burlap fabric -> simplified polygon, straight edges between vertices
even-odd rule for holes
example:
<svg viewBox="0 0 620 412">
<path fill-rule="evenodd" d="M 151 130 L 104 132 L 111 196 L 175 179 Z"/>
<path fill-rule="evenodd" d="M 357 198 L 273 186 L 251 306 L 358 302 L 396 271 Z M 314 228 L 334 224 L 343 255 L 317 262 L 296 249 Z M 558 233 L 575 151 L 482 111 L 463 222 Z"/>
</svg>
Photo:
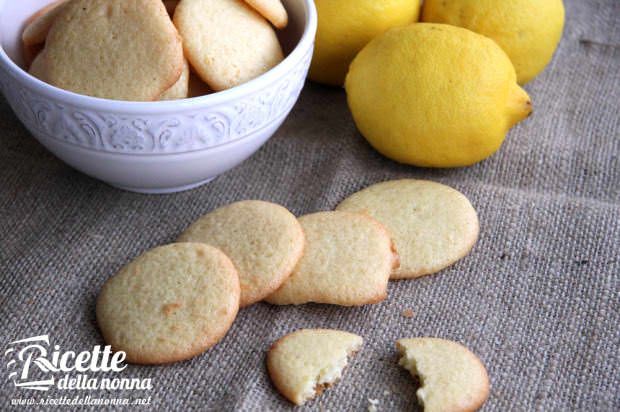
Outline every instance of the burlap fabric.
<svg viewBox="0 0 620 412">
<path fill-rule="evenodd" d="M 250 160 L 202 188 L 172 196 L 148 196 L 119 191 L 70 169 L 42 148 L 19 123 L 4 100 L 0 99 L 0 331 L 2 351 L 11 340 L 46 334 L 64 350 L 85 351 L 102 342 L 95 322 L 94 301 L 104 281 L 124 264 L 146 249 L 173 241 L 183 229 L 203 213 L 235 200 L 259 198 L 281 203 L 297 214 L 331 209 L 352 192 L 381 180 L 409 177 L 430 179 L 454 186 L 466 194 L 480 213 L 481 237 L 470 256 L 434 277 L 392 283 L 385 303 L 358 308 L 345 308 L 322 305 L 279 307 L 261 304 L 242 310 L 231 331 L 217 347 L 190 361 L 162 367 L 129 367 L 119 376 L 153 378 L 151 391 L 35 391 L 16 388 L 3 370 L 0 382 L 0 409 L 11 407 L 11 399 L 59 397 L 151 397 L 151 407 L 158 410 L 291 410 L 291 406 L 273 388 L 265 371 L 265 352 L 273 341 L 288 332 L 305 327 L 339 328 L 363 335 L 366 345 L 348 368 L 344 380 L 308 406 L 309 410 L 352 411 L 367 410 L 369 399 L 377 399 L 379 410 L 412 410 L 415 386 L 408 373 L 398 367 L 394 344 L 397 338 L 430 335 L 458 340 L 477 352 L 488 368 L 493 387 L 485 411 L 620 410 L 620 288 L 620 2 L 616 0 L 567 0 L 567 24 L 561 45 L 549 68 L 527 87 L 535 105 L 534 115 L 513 130 L 497 155 L 473 167 L 451 170 L 429 170 L 399 165 L 376 154 L 355 129 L 342 91 L 308 83 L 294 111 L 279 132 Z M 413 319 L 401 315 L 404 309 L 413 309 Z"/>
</svg>

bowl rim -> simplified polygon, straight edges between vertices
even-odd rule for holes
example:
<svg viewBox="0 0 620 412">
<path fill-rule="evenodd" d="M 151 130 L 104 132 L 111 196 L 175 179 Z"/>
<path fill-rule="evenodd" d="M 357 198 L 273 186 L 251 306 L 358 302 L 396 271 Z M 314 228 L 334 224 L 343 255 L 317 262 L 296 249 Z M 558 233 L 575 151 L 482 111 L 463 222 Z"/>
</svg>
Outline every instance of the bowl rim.
<svg viewBox="0 0 620 412">
<path fill-rule="evenodd" d="M 145 112 L 154 114 L 183 111 L 187 109 L 193 109 L 204 104 L 213 105 L 222 104 L 239 99 L 264 89 L 270 84 L 287 75 L 306 55 L 312 49 L 316 33 L 318 21 L 316 8 L 313 0 L 299 0 L 303 4 L 305 15 L 303 32 L 300 39 L 290 53 L 277 65 L 265 73 L 247 82 L 229 89 L 207 95 L 175 100 L 143 102 L 117 100 L 94 97 L 80 94 L 62 89 L 37 79 L 13 61 L 6 53 L 0 40 L 0 64 L 28 87 L 48 97 L 61 100 L 70 104 L 94 110 L 132 114 L 141 114 Z M 13 3 L 6 0 L 0 0 L 0 16 L 7 4 Z"/>
</svg>

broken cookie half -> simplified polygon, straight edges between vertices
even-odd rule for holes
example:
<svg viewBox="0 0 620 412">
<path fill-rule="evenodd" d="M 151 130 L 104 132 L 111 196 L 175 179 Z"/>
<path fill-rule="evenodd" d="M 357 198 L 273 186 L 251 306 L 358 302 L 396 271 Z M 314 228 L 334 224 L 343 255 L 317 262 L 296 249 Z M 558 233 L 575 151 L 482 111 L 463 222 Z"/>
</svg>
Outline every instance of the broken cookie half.
<svg viewBox="0 0 620 412">
<path fill-rule="evenodd" d="M 356 353 L 362 346 L 363 340 L 360 336 L 339 330 L 319 329 L 302 329 L 282 337 L 273 344 L 267 355 L 267 366 L 269 374 L 275 386 L 280 393 L 296 405 L 300 405 L 320 394 L 339 380 L 350 356 Z"/>
<path fill-rule="evenodd" d="M 464 346 L 456 342 L 437 338 L 425 338 L 402 339 L 397 341 L 396 345 L 401 356 L 399 364 L 419 378 L 421 386 L 416 393 L 417 397 L 425 412 L 459 412 L 474 411 L 481 407 L 488 397 L 489 393 L 489 381 L 486 369 L 480 359 Z"/>
</svg>

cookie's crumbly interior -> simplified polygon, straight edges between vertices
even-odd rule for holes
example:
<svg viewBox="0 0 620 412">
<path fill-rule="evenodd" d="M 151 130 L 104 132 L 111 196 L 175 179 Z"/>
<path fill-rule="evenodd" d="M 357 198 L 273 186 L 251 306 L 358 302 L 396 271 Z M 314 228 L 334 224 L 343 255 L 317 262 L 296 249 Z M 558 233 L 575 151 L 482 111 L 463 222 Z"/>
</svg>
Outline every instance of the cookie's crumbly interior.
<svg viewBox="0 0 620 412">
<path fill-rule="evenodd" d="M 424 406 L 425 395 L 426 395 L 425 388 L 425 375 L 419 372 L 417 367 L 416 358 L 410 353 L 408 354 L 405 350 L 405 354 L 401 357 L 399 361 L 399 365 L 403 367 L 409 371 L 411 375 L 419 379 L 420 386 L 416 392 L 416 396 L 420 405 Z"/>
<path fill-rule="evenodd" d="M 267 365 L 271 379 L 280 393 L 296 405 L 302 405 L 307 401 L 321 394 L 324 390 L 333 385 L 341 378 L 350 356 L 359 351 L 363 343 L 362 337 L 344 331 L 325 329 L 301 329 L 279 339 L 270 349 L 267 359 Z"/>
<path fill-rule="evenodd" d="M 303 403 L 321 394 L 325 390 L 340 380 L 342 373 L 347 365 L 349 357 L 353 356 L 361 347 L 361 342 L 348 348 L 346 355 L 338 358 L 334 360 L 329 364 L 322 368 L 316 376 L 312 377 L 309 376 L 304 389 L 300 396 Z"/>
<path fill-rule="evenodd" d="M 419 402 L 424 408 L 424 412 L 461 411 L 472 411 L 478 409 L 488 397 L 489 385 L 488 377 L 485 368 L 478 358 L 465 347 L 455 342 L 434 338 L 419 338 L 415 339 L 402 339 L 397 342 L 397 349 L 402 356 L 398 362 L 413 375 L 419 378 L 420 386 L 416 393 Z"/>
</svg>

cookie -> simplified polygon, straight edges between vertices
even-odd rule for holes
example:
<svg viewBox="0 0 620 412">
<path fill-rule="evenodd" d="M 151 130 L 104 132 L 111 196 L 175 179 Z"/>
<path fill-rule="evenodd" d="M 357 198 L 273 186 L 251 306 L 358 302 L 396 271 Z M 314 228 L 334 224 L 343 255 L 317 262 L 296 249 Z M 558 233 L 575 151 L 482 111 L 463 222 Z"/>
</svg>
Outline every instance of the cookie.
<svg viewBox="0 0 620 412">
<path fill-rule="evenodd" d="M 486 369 L 478 357 L 461 344 L 448 340 L 424 337 L 425 338 L 403 339 L 397 341 L 397 349 L 402 356 L 399 364 L 410 371 L 412 375 L 420 377 L 421 386 L 416 393 L 418 400 L 423 406 L 425 412 L 443 412 L 447 411 L 460 412 L 474 411 L 481 407 L 488 397 L 490 384 Z"/>
<path fill-rule="evenodd" d="M 285 28 L 288 23 L 288 15 L 286 10 L 282 4 L 281 0 L 245 0 L 247 4 L 248 4 L 260 14 L 272 23 L 276 28 L 281 29 Z"/>
<path fill-rule="evenodd" d="M 48 80 L 52 85 L 81 94 L 103 98 L 134 101 L 155 101 L 180 79 L 184 60 L 181 40 L 161 0 L 72 0 L 63 7 L 49 33 L 46 41 Z"/>
<path fill-rule="evenodd" d="M 28 72 L 33 76 L 39 79 L 39 80 L 46 81 L 46 69 L 45 52 L 43 51 L 37 55 L 34 59 L 31 64 Z"/>
<path fill-rule="evenodd" d="M 170 100 L 183 99 L 188 97 L 189 90 L 189 86 L 190 70 L 187 60 L 184 61 L 183 69 L 178 81 L 170 88 L 166 91 L 160 96 L 159 100 Z"/>
<path fill-rule="evenodd" d="M 270 377 L 278 391 L 285 397 L 296 405 L 300 405 L 320 394 L 339 380 L 350 356 L 359 351 L 363 343 L 363 339 L 359 336 L 354 334 L 337 330 L 321 329 L 302 329 L 287 335 L 275 342 L 269 351 L 267 357 L 267 366 Z"/>
<path fill-rule="evenodd" d="M 243 307 L 262 300 L 279 288 L 291 274 L 295 266 L 301 257 L 304 249 L 305 239 L 301 226 L 294 215 L 282 206 L 268 202 L 255 200 L 250 200 L 233 203 L 208 213 L 193 224 L 179 237 L 180 242 L 199 242 L 212 245 L 220 249 L 230 257 L 239 274 L 241 289 L 241 306 Z"/>
<path fill-rule="evenodd" d="M 220 250 L 204 244 L 178 243 L 153 249 L 138 257 L 105 283 L 97 300 L 96 310 L 97 320 L 105 342 L 112 346 L 113 350 L 126 352 L 126 362 L 142 364 L 162 364 L 188 359 L 201 353 L 221 340 L 230 328 L 238 312 L 240 291 L 237 272 L 229 258 Z"/>
<path fill-rule="evenodd" d="M 68 0 L 58 0 L 47 5 L 36 13 L 26 22 L 26 26 L 22 34 L 22 41 L 25 46 L 32 46 L 45 43 L 48 34 L 56 18 L 62 10 Z"/>
<path fill-rule="evenodd" d="M 392 270 L 397 261 L 389 234 L 382 225 L 369 217 L 359 214 L 343 212 L 320 212 L 301 217 L 299 220 L 306 236 L 306 248 L 302 257 L 288 280 L 274 293 L 265 300 L 273 304 L 301 304 L 311 302 L 352 306 L 376 303 L 385 299 L 387 295 L 387 284 Z"/>
<path fill-rule="evenodd" d="M 368 214 L 383 224 L 392 235 L 400 260 L 400 267 L 393 272 L 392 279 L 414 278 L 435 273 L 451 265 L 469 253 L 478 238 L 479 228 L 478 218 L 476 212 L 467 198 L 456 190 L 444 185 L 430 181 L 406 179 L 385 182 L 373 185 L 347 198 L 338 206 L 337 210 Z"/>
<path fill-rule="evenodd" d="M 255 78 L 271 69 L 283 59 L 283 53 L 273 27 L 262 17 L 241 0 L 180 0 L 174 15 L 174 22 L 184 40 L 185 54 L 195 71 L 213 90 L 218 91 L 231 88 Z"/>
</svg>

